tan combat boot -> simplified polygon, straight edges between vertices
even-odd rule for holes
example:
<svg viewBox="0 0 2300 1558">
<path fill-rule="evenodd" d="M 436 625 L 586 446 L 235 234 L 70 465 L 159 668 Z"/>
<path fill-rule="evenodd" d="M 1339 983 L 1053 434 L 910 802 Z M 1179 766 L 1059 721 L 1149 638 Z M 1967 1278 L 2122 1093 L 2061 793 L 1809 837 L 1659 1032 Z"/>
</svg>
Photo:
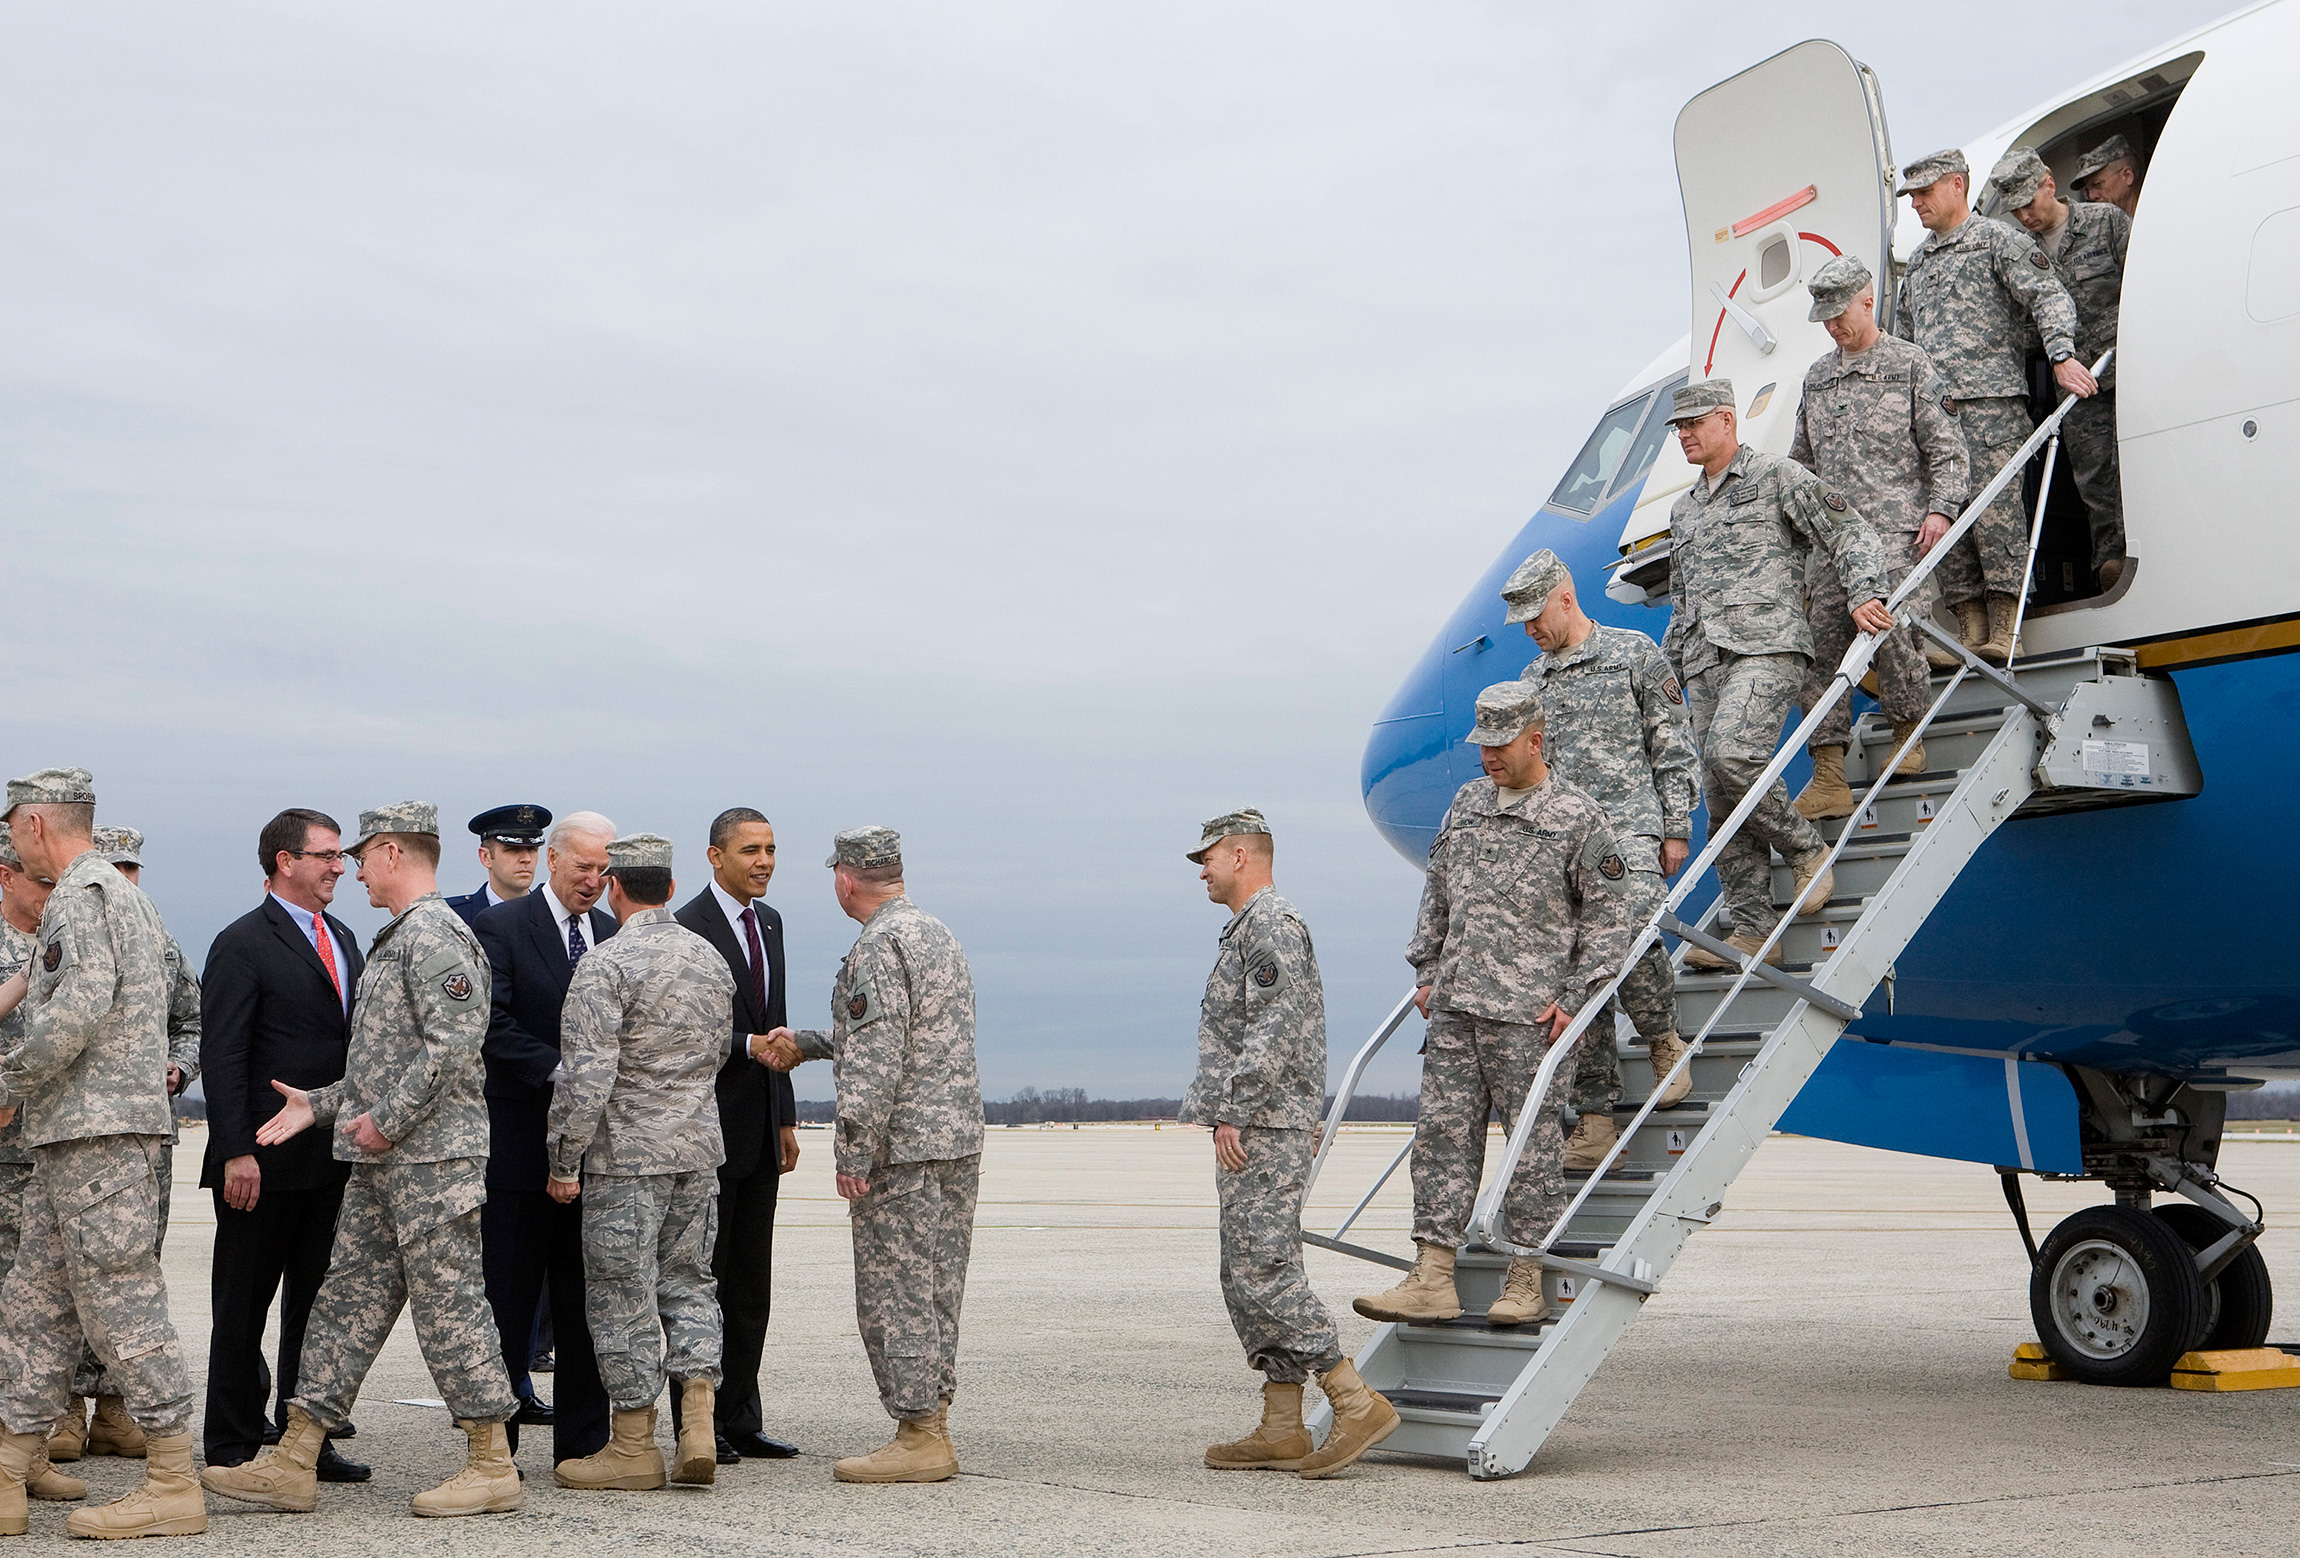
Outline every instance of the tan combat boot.
<svg viewBox="0 0 2300 1558">
<path fill-rule="evenodd" d="M 950 1478 L 959 1470 L 955 1450 L 947 1430 L 946 1409 L 939 1409 L 929 1417 L 898 1423 L 893 1440 L 864 1456 L 843 1458 L 833 1463 L 834 1480 L 849 1483 L 936 1482 Z"/>
<path fill-rule="evenodd" d="M 1497 1326 L 1516 1326 L 1538 1321 L 1548 1316 L 1548 1308 L 1542 1282 L 1542 1269 L 1537 1261 L 1514 1258 L 1507 1269 L 1503 1292 L 1488 1310 L 1487 1323 Z"/>
<path fill-rule="evenodd" d="M 200 1534 L 208 1528 L 208 1516 L 200 1484 L 194 1470 L 191 1433 L 187 1430 L 173 1434 L 148 1436 L 145 1449 L 146 1469 L 143 1484 L 120 1499 L 100 1506 L 83 1507 L 70 1513 L 66 1525 L 69 1536 L 88 1538 L 125 1538 Z"/>
<path fill-rule="evenodd" d="M 1332 1476 L 1352 1464 L 1367 1451 L 1388 1437 L 1402 1420 L 1387 1398 L 1367 1387 L 1347 1357 L 1318 1379 L 1332 1409 L 1333 1421 L 1323 1445 L 1304 1459 L 1296 1474 L 1307 1480 Z"/>
<path fill-rule="evenodd" d="M 254 1458 L 238 1466 L 207 1466 L 200 1474 L 200 1482 L 208 1491 L 283 1512 L 308 1513 L 316 1507 L 317 1465 L 326 1443 L 325 1430 L 299 1407 L 292 1405 L 288 1409 L 288 1422 L 278 1443 L 261 1449 Z"/>
<path fill-rule="evenodd" d="M 1921 632 L 1918 635 L 1919 647 L 1929 667 L 1936 671 L 1954 669 L 1963 663 L 1960 657 L 1928 635 Z"/>
<path fill-rule="evenodd" d="M 85 1451 L 88 1437 L 88 1403 L 86 1398 L 73 1397 L 65 1412 L 58 1419 L 47 1441 L 48 1459 L 54 1463 L 69 1463 L 79 1460 Z"/>
<path fill-rule="evenodd" d="M 0 1433 L 0 1536 L 23 1535 L 29 1530 L 27 1482 L 46 1438 L 38 1433 Z"/>
<path fill-rule="evenodd" d="M 612 1412 L 610 1441 L 593 1455 L 559 1462 L 554 1468 L 554 1479 L 560 1487 L 581 1490 L 654 1490 L 666 1486 L 665 1461 L 655 1441 L 656 1408 L 651 1405 L 635 1410 L 616 1409 Z"/>
<path fill-rule="evenodd" d="M 2014 625 L 2018 604 L 2015 596 L 1992 594 L 1988 598 L 1986 611 L 1988 639 L 1974 651 L 1983 660 L 1995 666 L 2006 666 L 2018 650 L 2014 635 Z"/>
<path fill-rule="evenodd" d="M 1591 1109 L 1582 1112 L 1576 1128 L 1565 1144 L 1563 1167 L 1568 1171 L 1594 1172 L 1618 1139 L 1618 1130 L 1610 1111 Z"/>
<path fill-rule="evenodd" d="M 1926 772 L 1926 751 L 1923 741 L 1919 739 L 1909 747 L 1907 754 L 1893 770 L 1894 777 L 1904 778 L 1913 777 Z M 1898 751 L 1917 729 L 1919 722 L 1894 720 L 1892 724 L 1894 735 L 1894 750 Z"/>
<path fill-rule="evenodd" d="M 1834 744 L 1812 748 L 1813 773 L 1809 781 L 1793 803 L 1796 810 L 1807 819 L 1816 821 L 1851 816 L 1856 800 L 1846 782 L 1844 765 L 1847 749 L 1846 745 Z"/>
<path fill-rule="evenodd" d="M 511 1458 L 504 1422 L 456 1421 L 468 1437 L 467 1465 L 443 1484 L 415 1495 L 411 1502 L 412 1513 L 419 1517 L 444 1518 L 515 1511 L 523 1507 L 524 1497 L 518 1470 Z"/>
<path fill-rule="evenodd" d="M 1353 1300 L 1353 1310 L 1364 1317 L 1378 1320 L 1415 1323 L 1444 1322 L 1458 1317 L 1462 1313 L 1454 1278 L 1456 1250 L 1431 1244 L 1418 1244 L 1415 1265 L 1400 1283 L 1377 1295 Z"/>
<path fill-rule="evenodd" d="M 1827 869 L 1828 851 L 1826 847 L 1816 850 L 1802 860 L 1792 863 L 1798 906 L 1796 911 L 1799 917 L 1812 916 L 1825 908 L 1834 888 L 1833 870 Z"/>
<path fill-rule="evenodd" d="M 714 1485 L 716 1472 L 715 1388 L 709 1381 L 695 1379 L 685 1381 L 681 1387 L 681 1427 L 675 1447 L 675 1463 L 670 1473 L 670 1480 L 678 1484 L 703 1486 Z"/>
<path fill-rule="evenodd" d="M 26 1476 L 25 1485 L 30 1497 L 44 1501 L 63 1502 L 80 1500 L 86 1496 L 87 1484 L 80 1479 L 68 1476 L 54 1469 L 43 1450 L 34 1460 Z"/>
<path fill-rule="evenodd" d="M 1730 963 L 1698 946 L 1688 947 L 1686 962 L 1689 968 L 1707 971 L 1718 971 L 1740 968 L 1740 963 Z M 1736 931 L 1726 939 L 1726 945 L 1738 951 L 1744 960 L 1755 954 L 1762 943 L 1762 937 L 1751 933 Z M 1764 960 L 1777 967 L 1784 962 L 1780 946 L 1777 942 Z"/>
<path fill-rule="evenodd" d="M 1677 1034 L 1671 1033 L 1649 1041 L 1649 1060 L 1656 1089 L 1661 1089 L 1656 1101 L 1656 1107 L 1669 1107 L 1684 1101 L 1692 1086 L 1692 1069 L 1689 1065 L 1666 1090 L 1663 1085 L 1685 1052 L 1685 1046 Z"/>
<path fill-rule="evenodd" d="M 1242 1439 L 1208 1447 L 1203 1464 L 1212 1469 L 1251 1469 L 1296 1470 L 1315 1447 L 1302 1421 L 1302 1384 L 1266 1381 L 1263 1387 L 1263 1411 L 1259 1427 Z"/>
<path fill-rule="evenodd" d="M 139 1459 L 146 1454 L 146 1435 L 127 1411 L 122 1397 L 105 1396 L 96 1398 L 94 1414 L 87 1433 L 86 1452 L 89 1456 L 113 1455 Z"/>
<path fill-rule="evenodd" d="M 1954 608 L 1958 621 L 1958 639 L 1967 649 L 1978 653 L 1989 637 L 1987 609 L 1980 600 L 1958 602 Z"/>
</svg>

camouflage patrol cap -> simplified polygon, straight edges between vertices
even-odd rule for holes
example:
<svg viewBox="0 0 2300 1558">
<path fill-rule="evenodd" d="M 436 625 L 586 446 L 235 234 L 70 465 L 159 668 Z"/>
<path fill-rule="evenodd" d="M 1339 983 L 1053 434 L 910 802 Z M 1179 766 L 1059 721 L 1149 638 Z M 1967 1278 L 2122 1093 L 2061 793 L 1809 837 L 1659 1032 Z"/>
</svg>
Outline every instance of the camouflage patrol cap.
<svg viewBox="0 0 2300 1558">
<path fill-rule="evenodd" d="M 2050 170 L 2035 150 L 2028 147 L 2014 147 L 1996 162 L 1989 176 L 1989 183 L 2002 199 L 2004 210 L 2016 209 L 2030 204 L 2045 181 L 2052 176 Z"/>
<path fill-rule="evenodd" d="M 404 801 L 361 812 L 358 825 L 359 836 L 346 852 L 356 855 L 376 837 L 386 834 L 426 834 L 436 837 L 438 833 L 437 810 L 435 804 L 417 801 Z"/>
<path fill-rule="evenodd" d="M 14 870 L 24 870 L 23 864 L 15 849 L 12 838 L 12 831 L 6 822 L 0 820 L 0 864 Z"/>
<path fill-rule="evenodd" d="M 8 780 L 6 790 L 6 810 L 0 812 L 0 821 L 10 816 L 17 807 L 29 804 L 94 804 L 96 799 L 90 772 L 80 767 L 41 769 L 24 778 Z"/>
<path fill-rule="evenodd" d="M 835 836 L 833 851 L 825 865 L 831 867 L 844 866 L 861 869 L 900 865 L 902 861 L 900 835 L 891 828 L 873 825 L 842 831 Z"/>
<path fill-rule="evenodd" d="M 1475 727 L 1465 739 L 1466 743 L 1484 746 L 1506 746 L 1544 718 L 1544 709 L 1538 685 L 1523 681 L 1509 681 L 1492 685 L 1480 692 L 1475 703 Z"/>
<path fill-rule="evenodd" d="M 1262 813 L 1252 808 L 1245 808 L 1204 821 L 1202 825 L 1202 837 L 1195 849 L 1186 852 L 1186 859 L 1201 864 L 1209 851 L 1227 837 L 1253 834 L 1270 835 L 1271 831 Z"/>
<path fill-rule="evenodd" d="M 1808 316 L 1809 321 L 1819 322 L 1841 317 L 1873 282 L 1872 274 L 1863 261 L 1853 255 L 1842 255 L 1828 261 L 1816 271 L 1806 285 L 1813 301 Z"/>
<path fill-rule="evenodd" d="M 144 838 L 140 831 L 130 827 L 100 826 L 94 829 L 93 842 L 96 850 L 109 863 L 115 866 L 128 865 L 141 866 L 140 853 Z"/>
<path fill-rule="evenodd" d="M 2114 162 L 2121 160 L 2138 160 L 2128 139 L 2121 134 L 2114 134 L 2084 155 L 2076 166 L 2071 179 L 2072 184 L 2081 184 Z"/>
<path fill-rule="evenodd" d="M 1531 619 L 1539 615 L 1558 586 L 1570 581 L 1570 571 L 1553 550 L 1544 548 L 1531 555 L 1515 570 L 1501 592 L 1509 607 L 1504 625 L 1514 625 Z"/>
<path fill-rule="evenodd" d="M 1906 166 L 1903 171 L 1903 179 L 1896 192 L 1899 196 L 1927 188 L 1950 174 L 1966 175 L 1969 184 L 1969 166 L 1961 150 L 1951 148 L 1933 153 Z"/>
<path fill-rule="evenodd" d="M 1686 384 L 1674 390 L 1671 413 L 1666 420 L 1672 424 L 1695 420 L 1718 408 L 1733 409 L 1736 403 L 1731 379 L 1719 377 Z"/>
<path fill-rule="evenodd" d="M 673 847 L 670 839 L 651 833 L 634 833 L 611 840 L 607 846 L 610 870 L 655 868 L 669 870 L 673 863 Z"/>
</svg>

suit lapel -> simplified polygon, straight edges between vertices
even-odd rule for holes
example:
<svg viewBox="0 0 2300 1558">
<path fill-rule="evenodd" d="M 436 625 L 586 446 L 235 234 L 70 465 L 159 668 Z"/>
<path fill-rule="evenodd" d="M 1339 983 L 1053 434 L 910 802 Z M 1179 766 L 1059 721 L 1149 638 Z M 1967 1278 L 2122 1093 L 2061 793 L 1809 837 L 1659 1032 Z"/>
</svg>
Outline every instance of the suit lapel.
<svg viewBox="0 0 2300 1558">
<path fill-rule="evenodd" d="M 264 907 L 269 922 L 274 932 L 308 967 L 314 976 L 332 989 L 328 974 L 309 936 L 290 913 L 274 898 L 268 895 Z M 331 938 L 335 937 L 335 930 L 330 926 Z M 340 938 L 336 943 L 340 950 Z"/>
<path fill-rule="evenodd" d="M 700 917 L 704 920 L 706 937 L 728 961 L 736 979 L 738 1000 L 746 1016 L 746 1025 L 753 1031 L 764 1031 L 765 1014 L 752 999 L 752 987 L 748 977 L 749 959 L 744 944 L 727 917 L 715 893 L 707 888 L 700 898 Z"/>
<path fill-rule="evenodd" d="M 526 895 L 522 902 L 532 904 L 529 919 L 530 934 L 537 945 L 546 955 L 542 963 L 558 990 L 563 992 L 571 982 L 572 966 L 568 960 L 566 945 L 559 939 L 557 926 L 550 908 L 550 902 L 539 886 Z"/>
</svg>

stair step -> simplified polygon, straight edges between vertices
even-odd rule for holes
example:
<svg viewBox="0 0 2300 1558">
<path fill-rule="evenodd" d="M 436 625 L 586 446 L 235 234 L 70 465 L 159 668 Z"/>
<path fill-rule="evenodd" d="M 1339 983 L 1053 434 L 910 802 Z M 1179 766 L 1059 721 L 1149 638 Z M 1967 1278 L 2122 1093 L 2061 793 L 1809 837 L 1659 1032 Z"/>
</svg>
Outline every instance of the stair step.
<svg viewBox="0 0 2300 1558">
<path fill-rule="evenodd" d="M 1458 1339 L 1466 1334 L 1492 1341 L 1514 1342 L 1523 1341 L 1528 1348 L 1538 1345 L 1539 1332 L 1555 1322 L 1553 1317 L 1528 1326 L 1507 1327 L 1488 1324 L 1483 1312 L 1466 1312 L 1452 1321 L 1402 1323 L 1401 1330 L 1433 1338 Z"/>
<path fill-rule="evenodd" d="M 1395 1388 L 1384 1393 L 1393 1407 L 1410 1420 L 1447 1422 L 1480 1423 L 1498 1402 L 1503 1392 L 1477 1393 L 1401 1388 Z"/>
</svg>

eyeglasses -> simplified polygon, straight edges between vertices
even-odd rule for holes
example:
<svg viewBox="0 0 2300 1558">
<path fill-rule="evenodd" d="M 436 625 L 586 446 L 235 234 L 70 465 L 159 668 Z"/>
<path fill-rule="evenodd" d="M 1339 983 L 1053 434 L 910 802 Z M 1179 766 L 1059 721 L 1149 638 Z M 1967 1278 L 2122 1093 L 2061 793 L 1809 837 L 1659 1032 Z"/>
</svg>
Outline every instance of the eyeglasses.
<svg viewBox="0 0 2300 1558">
<path fill-rule="evenodd" d="M 354 858 L 349 852 L 338 849 L 317 851 L 291 850 L 286 852 L 298 858 L 311 858 L 330 865 Z"/>
</svg>

